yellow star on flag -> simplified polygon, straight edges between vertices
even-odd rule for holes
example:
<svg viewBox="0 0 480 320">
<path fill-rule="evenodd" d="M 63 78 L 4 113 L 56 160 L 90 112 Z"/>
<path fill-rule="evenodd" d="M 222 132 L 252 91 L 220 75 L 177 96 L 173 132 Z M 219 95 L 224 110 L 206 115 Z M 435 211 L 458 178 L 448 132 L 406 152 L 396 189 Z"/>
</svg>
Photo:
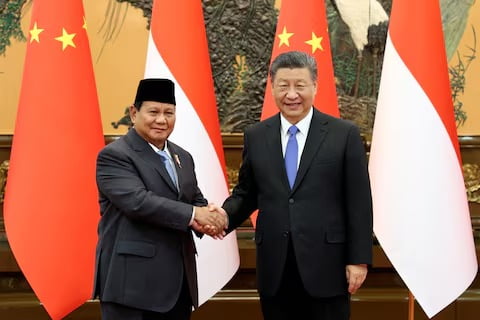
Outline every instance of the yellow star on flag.
<svg viewBox="0 0 480 320">
<path fill-rule="evenodd" d="M 83 23 L 82 28 L 86 30 L 87 30 L 87 25 L 85 17 L 83 17 Z"/>
<path fill-rule="evenodd" d="M 278 36 L 280 40 L 279 47 L 281 47 L 283 43 L 284 44 L 289 47 L 289 38 L 295 34 L 293 33 L 288 33 L 286 29 L 286 26 L 284 26 L 282 33 L 278 35 Z"/>
<path fill-rule="evenodd" d="M 319 49 L 323 52 L 323 48 L 321 44 L 323 37 L 317 37 L 313 31 L 312 33 L 312 39 L 305 42 L 306 43 L 312 46 L 312 53 L 315 53 L 316 50 Z"/>
<path fill-rule="evenodd" d="M 39 29 L 37 26 L 37 22 L 35 22 L 34 25 L 33 29 L 30 30 L 30 43 L 32 43 L 34 41 L 39 42 L 39 34 L 45 30 L 43 29 Z"/>
<path fill-rule="evenodd" d="M 56 37 L 55 40 L 62 42 L 62 50 L 65 50 L 67 46 L 71 46 L 75 48 L 76 47 L 73 41 L 73 39 L 76 35 L 75 33 L 69 34 L 67 32 L 64 27 L 63 29 L 62 27 L 62 36 Z"/>
</svg>

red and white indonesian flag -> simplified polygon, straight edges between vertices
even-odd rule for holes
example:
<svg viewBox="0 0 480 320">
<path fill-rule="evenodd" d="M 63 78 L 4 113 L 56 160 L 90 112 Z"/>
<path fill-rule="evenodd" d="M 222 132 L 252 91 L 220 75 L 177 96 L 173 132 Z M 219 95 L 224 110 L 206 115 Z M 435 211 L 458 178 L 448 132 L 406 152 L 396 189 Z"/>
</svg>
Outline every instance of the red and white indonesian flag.
<svg viewBox="0 0 480 320">
<path fill-rule="evenodd" d="M 439 0 L 394 0 L 387 41 L 373 135 L 369 166 L 373 195 L 374 231 L 383 249 L 401 277 L 426 313 L 431 318 L 462 294 L 471 283 L 477 272 L 477 263 L 467 199 L 464 184 L 450 88 L 439 4 Z"/>
<path fill-rule="evenodd" d="M 214 91 L 213 82 L 202 10 L 201 0 L 177 0 L 173 1 L 155 1 L 152 10 L 151 30 L 149 39 L 145 74 L 145 78 L 168 78 L 175 82 L 176 88 L 177 118 L 175 129 L 169 139 L 183 147 L 192 154 L 196 167 L 196 173 L 200 189 L 209 201 L 218 204 L 222 204 L 228 194 L 225 172 L 225 164 Z M 239 263 L 238 250 L 235 231 L 221 241 L 206 236 L 197 242 L 197 258 L 199 297 L 199 304 L 204 303 L 227 283 L 238 269 Z"/>
</svg>

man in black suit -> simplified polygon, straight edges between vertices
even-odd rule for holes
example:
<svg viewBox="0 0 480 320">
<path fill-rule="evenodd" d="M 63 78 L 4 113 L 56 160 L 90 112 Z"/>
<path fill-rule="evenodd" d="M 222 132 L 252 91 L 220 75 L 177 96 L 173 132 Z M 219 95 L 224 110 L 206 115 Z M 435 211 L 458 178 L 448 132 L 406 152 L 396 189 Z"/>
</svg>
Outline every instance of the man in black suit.
<svg viewBox="0 0 480 320">
<path fill-rule="evenodd" d="M 232 194 L 222 205 L 229 217 L 228 231 L 238 227 L 255 209 L 259 210 L 255 233 L 258 287 L 263 314 L 266 320 L 297 319 L 347 320 L 350 313 L 350 294 L 355 292 L 362 284 L 367 275 L 367 264 L 371 263 L 372 245 L 372 217 L 371 198 L 365 151 L 359 131 L 352 123 L 326 115 L 312 107 L 317 88 L 317 67 L 314 58 L 302 52 L 288 52 L 278 56 L 272 63 L 270 73 L 274 98 L 280 113 L 247 129 L 244 135 L 243 161 L 239 173 L 239 181 Z"/>
<path fill-rule="evenodd" d="M 221 236 L 226 221 L 224 215 L 208 209 L 207 202 L 198 187 L 191 154 L 167 139 L 175 127 L 175 99 L 173 82 L 166 79 L 146 79 L 140 81 L 134 103 L 130 108 L 130 116 L 134 127 L 124 136 L 108 145 L 99 153 L 97 161 L 97 181 L 100 197 L 101 218 L 98 229 L 99 237 L 96 256 L 95 296 L 100 298 L 103 320 L 189 319 L 193 307 L 198 307 L 198 300 L 195 257 L 195 247 L 191 230 L 204 231 Z M 201 227 L 206 224 L 212 228 Z"/>
</svg>

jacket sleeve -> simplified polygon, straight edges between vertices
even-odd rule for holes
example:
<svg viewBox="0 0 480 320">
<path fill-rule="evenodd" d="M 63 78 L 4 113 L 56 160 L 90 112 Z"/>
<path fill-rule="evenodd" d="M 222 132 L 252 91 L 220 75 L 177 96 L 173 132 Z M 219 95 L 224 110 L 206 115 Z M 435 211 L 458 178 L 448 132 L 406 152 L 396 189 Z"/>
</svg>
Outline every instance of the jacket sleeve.
<svg viewBox="0 0 480 320">
<path fill-rule="evenodd" d="M 367 166 L 365 150 L 358 128 L 352 125 L 348 134 L 345 154 L 344 169 L 345 202 L 347 217 L 347 229 L 348 241 L 347 264 L 370 264 L 372 259 L 372 204 L 370 184 Z"/>
<path fill-rule="evenodd" d="M 102 208 L 105 206 L 112 205 L 119 209 L 121 213 L 133 220 L 137 220 L 163 227 L 171 228 L 186 231 L 192 215 L 193 206 L 190 204 L 178 201 L 156 194 L 148 190 L 137 169 L 134 163 L 125 153 L 113 148 L 104 148 L 100 153 L 97 159 L 97 172 L 96 176 L 97 184 L 100 194 Z"/>
<path fill-rule="evenodd" d="M 227 232 L 233 231 L 237 227 L 250 216 L 253 211 L 257 209 L 257 190 L 252 169 L 250 164 L 249 153 L 249 134 L 246 132 L 244 136 L 244 144 L 242 162 L 239 172 L 239 178 L 238 183 L 233 190 L 231 196 L 226 199 L 222 207 L 226 210 L 229 218 L 229 224 Z"/>
</svg>

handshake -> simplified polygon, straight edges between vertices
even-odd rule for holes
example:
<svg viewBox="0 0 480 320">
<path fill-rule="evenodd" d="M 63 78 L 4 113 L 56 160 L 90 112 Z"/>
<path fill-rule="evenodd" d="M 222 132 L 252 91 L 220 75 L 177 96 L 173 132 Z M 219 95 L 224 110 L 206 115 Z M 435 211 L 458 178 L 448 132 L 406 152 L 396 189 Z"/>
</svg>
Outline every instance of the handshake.
<svg viewBox="0 0 480 320">
<path fill-rule="evenodd" d="M 207 234 L 215 239 L 223 239 L 226 233 L 225 230 L 228 226 L 228 217 L 225 210 L 219 206 L 211 203 L 204 207 L 195 207 L 195 215 L 194 220 L 191 226 L 195 231 Z"/>
</svg>

